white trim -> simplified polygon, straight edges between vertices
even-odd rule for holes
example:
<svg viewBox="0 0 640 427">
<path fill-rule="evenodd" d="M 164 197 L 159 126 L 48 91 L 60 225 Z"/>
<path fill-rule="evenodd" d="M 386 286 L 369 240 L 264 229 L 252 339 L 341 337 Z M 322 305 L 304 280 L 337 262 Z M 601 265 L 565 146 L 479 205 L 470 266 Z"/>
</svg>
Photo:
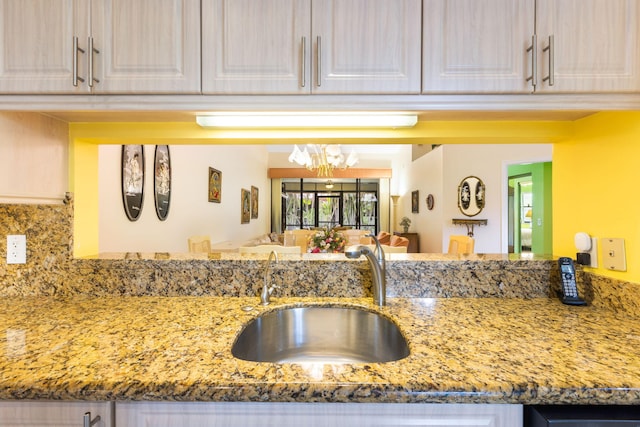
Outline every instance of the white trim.
<svg viewBox="0 0 640 427">
<path fill-rule="evenodd" d="M 260 96 L 238 95 L 215 96 L 207 95 L 6 95 L 0 96 L 0 109 L 6 111 L 88 111 L 105 112 L 128 111 L 172 111 L 193 112 L 222 110 L 249 111 L 280 111 L 284 110 L 307 111 L 329 110 L 334 111 L 500 111 L 508 112 L 561 111 L 595 111 L 640 110 L 640 97 L 636 94 L 610 94 L 540 94 L 500 95 L 276 95 Z"/>
</svg>

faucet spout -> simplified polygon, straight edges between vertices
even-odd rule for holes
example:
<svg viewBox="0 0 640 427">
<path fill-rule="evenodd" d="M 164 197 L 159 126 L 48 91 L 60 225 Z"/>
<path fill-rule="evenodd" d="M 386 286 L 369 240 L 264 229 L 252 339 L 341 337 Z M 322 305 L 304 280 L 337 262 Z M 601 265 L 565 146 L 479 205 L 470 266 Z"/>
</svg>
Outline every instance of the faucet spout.
<svg viewBox="0 0 640 427">
<path fill-rule="evenodd" d="M 278 259 L 277 252 L 271 251 L 265 265 L 263 276 L 263 285 L 261 293 L 261 305 L 268 305 L 270 302 L 270 297 L 276 287 L 275 285 L 269 286 L 269 272 L 272 259 L 275 259 L 275 263 L 278 263 Z"/>
<path fill-rule="evenodd" d="M 380 306 L 386 305 L 386 267 L 385 263 L 384 252 L 377 238 L 372 234 L 370 234 L 366 237 L 371 237 L 374 241 L 376 245 L 376 254 L 367 246 L 360 245 L 345 252 L 346 258 L 356 259 L 363 255 L 366 257 L 372 270 L 373 284 L 373 297 L 374 303 Z"/>
</svg>

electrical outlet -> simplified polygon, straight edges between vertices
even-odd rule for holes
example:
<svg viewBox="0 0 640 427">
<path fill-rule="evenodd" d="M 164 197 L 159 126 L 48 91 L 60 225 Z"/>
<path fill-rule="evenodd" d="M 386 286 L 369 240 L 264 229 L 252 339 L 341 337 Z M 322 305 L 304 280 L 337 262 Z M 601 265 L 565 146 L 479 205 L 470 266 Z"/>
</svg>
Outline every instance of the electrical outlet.
<svg viewBox="0 0 640 427">
<path fill-rule="evenodd" d="M 26 264 L 26 235 L 7 235 L 7 253 L 6 260 L 7 264 Z"/>
</svg>

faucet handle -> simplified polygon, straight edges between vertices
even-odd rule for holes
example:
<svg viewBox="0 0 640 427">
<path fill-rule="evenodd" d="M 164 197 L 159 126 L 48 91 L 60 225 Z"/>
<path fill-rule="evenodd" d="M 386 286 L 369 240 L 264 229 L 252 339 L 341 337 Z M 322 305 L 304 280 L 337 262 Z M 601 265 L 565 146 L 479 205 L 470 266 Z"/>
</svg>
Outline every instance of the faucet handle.
<svg viewBox="0 0 640 427">
<path fill-rule="evenodd" d="M 365 236 L 368 237 L 372 238 L 375 244 L 375 250 L 379 259 L 384 259 L 384 252 L 378 239 L 373 233 L 369 234 Z"/>
<path fill-rule="evenodd" d="M 274 284 L 272 284 L 272 285 L 268 287 L 264 286 L 261 293 L 261 304 L 267 306 L 270 302 L 270 298 L 274 290 L 280 288 Z"/>
</svg>

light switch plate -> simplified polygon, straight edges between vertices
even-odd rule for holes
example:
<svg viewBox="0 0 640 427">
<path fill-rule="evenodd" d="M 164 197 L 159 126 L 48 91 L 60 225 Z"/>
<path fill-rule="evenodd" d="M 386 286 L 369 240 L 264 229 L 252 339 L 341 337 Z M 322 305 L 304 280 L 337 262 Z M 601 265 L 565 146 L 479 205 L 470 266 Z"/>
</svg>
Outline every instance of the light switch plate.
<svg viewBox="0 0 640 427">
<path fill-rule="evenodd" d="M 7 264 L 26 264 L 26 235 L 7 235 L 7 251 L 6 260 Z"/>
<path fill-rule="evenodd" d="M 601 238 L 600 241 L 602 261 L 603 267 L 615 271 L 626 271 L 626 260 L 624 239 L 620 238 Z"/>
</svg>

